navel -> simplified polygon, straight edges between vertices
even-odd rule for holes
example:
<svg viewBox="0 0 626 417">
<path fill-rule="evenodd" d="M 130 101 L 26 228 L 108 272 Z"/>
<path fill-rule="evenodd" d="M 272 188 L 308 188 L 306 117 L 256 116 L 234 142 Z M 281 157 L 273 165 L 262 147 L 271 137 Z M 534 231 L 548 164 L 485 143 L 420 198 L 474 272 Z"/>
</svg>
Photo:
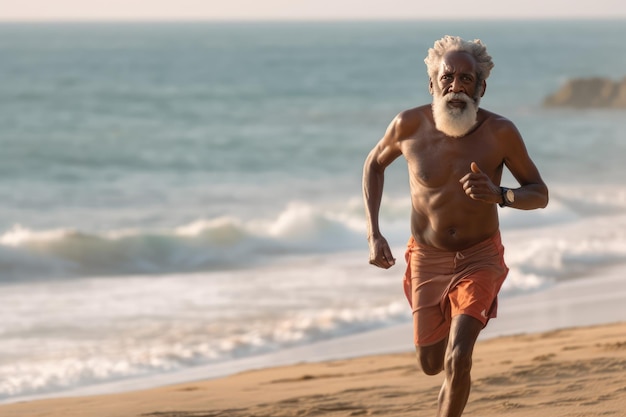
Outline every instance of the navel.
<svg viewBox="0 0 626 417">
<path fill-rule="evenodd" d="M 455 228 L 449 228 L 448 230 L 448 234 L 453 237 L 456 237 L 457 233 L 457 229 Z"/>
</svg>

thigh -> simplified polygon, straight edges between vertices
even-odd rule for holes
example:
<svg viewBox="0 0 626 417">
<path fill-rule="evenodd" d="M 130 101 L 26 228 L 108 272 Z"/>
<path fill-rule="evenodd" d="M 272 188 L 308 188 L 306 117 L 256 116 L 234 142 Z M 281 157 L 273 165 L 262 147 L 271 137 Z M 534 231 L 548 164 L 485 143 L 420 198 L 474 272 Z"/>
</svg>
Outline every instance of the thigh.
<svg viewBox="0 0 626 417">
<path fill-rule="evenodd" d="M 482 322 L 484 328 L 490 318 L 496 317 L 497 295 L 506 276 L 507 271 L 503 268 L 485 268 L 475 271 L 470 275 L 460 280 L 448 295 L 451 309 L 451 316 L 455 317 L 459 315 L 469 315 Z"/>
<path fill-rule="evenodd" d="M 439 303 L 433 306 L 423 307 L 419 307 L 413 311 L 413 320 L 414 342 L 415 346 L 424 347 L 429 347 L 447 338 L 450 329 L 451 321 L 449 307 L 443 311 Z"/>
</svg>

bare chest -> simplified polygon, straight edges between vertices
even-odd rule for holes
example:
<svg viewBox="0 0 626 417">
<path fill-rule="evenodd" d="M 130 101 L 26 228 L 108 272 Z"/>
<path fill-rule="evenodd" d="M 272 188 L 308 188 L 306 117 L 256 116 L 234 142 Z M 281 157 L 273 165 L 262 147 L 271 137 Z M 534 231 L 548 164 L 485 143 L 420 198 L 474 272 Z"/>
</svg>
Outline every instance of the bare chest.
<svg viewBox="0 0 626 417">
<path fill-rule="evenodd" d="M 469 172 L 471 162 L 475 162 L 487 173 L 495 174 L 502 160 L 497 145 L 489 135 L 483 136 L 473 136 L 458 138 L 453 138 L 437 136 L 411 139 L 404 144 L 403 152 L 408 163 L 411 182 L 429 188 L 435 188 L 442 187 L 448 184 L 458 183 L 459 179 Z"/>
</svg>

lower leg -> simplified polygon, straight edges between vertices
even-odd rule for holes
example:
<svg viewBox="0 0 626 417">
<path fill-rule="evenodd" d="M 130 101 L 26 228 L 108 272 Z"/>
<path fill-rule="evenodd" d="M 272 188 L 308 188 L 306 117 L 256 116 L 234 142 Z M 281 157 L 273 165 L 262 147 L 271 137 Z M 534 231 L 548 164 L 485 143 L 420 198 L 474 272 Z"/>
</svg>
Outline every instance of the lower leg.
<svg viewBox="0 0 626 417">
<path fill-rule="evenodd" d="M 442 385 L 438 399 L 438 417 L 460 417 L 467 403 L 469 396 L 471 384 L 471 379 L 468 371 L 467 374 L 462 376 L 461 378 L 449 379 L 447 375 Z"/>
<path fill-rule="evenodd" d="M 472 357 L 474 345 L 483 325 L 478 319 L 465 315 L 460 315 L 453 319 L 444 363 L 445 379 L 439 397 L 438 417 L 460 417 L 466 405 L 470 393 Z"/>
</svg>

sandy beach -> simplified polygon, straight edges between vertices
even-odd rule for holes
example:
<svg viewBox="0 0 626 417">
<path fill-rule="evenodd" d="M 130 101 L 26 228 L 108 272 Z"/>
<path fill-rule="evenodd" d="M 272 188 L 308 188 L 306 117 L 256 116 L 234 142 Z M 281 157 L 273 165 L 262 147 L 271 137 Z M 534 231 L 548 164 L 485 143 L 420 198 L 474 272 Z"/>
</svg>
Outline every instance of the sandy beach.
<svg viewBox="0 0 626 417">
<path fill-rule="evenodd" d="M 320 416 L 434 416 L 442 376 L 428 377 L 420 373 L 410 343 L 410 324 L 389 328 L 284 351 L 279 355 L 268 355 L 226 364 L 232 375 L 216 378 L 207 368 L 168 377 L 162 381 L 142 381 L 116 385 L 109 390 L 114 393 L 96 395 L 88 390 L 76 391 L 65 398 L 42 399 L 2 405 L 0 411 L 3 417 L 177 417 Z M 483 333 L 475 349 L 472 393 L 464 416 L 565 416 L 569 417 L 622 416 L 626 398 L 626 310 L 623 306 L 626 288 L 622 269 L 606 270 L 594 278 L 565 282 L 543 291 L 510 299 L 502 303 L 499 318 L 491 323 Z"/>
<path fill-rule="evenodd" d="M 248 371 L 223 378 L 120 394 L 45 400 L 0 406 L 0 414 L 5 417 L 81 416 L 100 417 L 227 417 L 262 416 L 425 416 L 434 415 L 441 376 L 427 377 L 419 373 L 413 353 L 408 352 L 285 366 Z M 574 416 L 623 416 L 626 393 L 626 322 L 558 330 L 533 334 L 506 336 L 480 341 L 476 348 L 473 373 L 473 390 L 464 415 L 471 416 Z"/>
</svg>

